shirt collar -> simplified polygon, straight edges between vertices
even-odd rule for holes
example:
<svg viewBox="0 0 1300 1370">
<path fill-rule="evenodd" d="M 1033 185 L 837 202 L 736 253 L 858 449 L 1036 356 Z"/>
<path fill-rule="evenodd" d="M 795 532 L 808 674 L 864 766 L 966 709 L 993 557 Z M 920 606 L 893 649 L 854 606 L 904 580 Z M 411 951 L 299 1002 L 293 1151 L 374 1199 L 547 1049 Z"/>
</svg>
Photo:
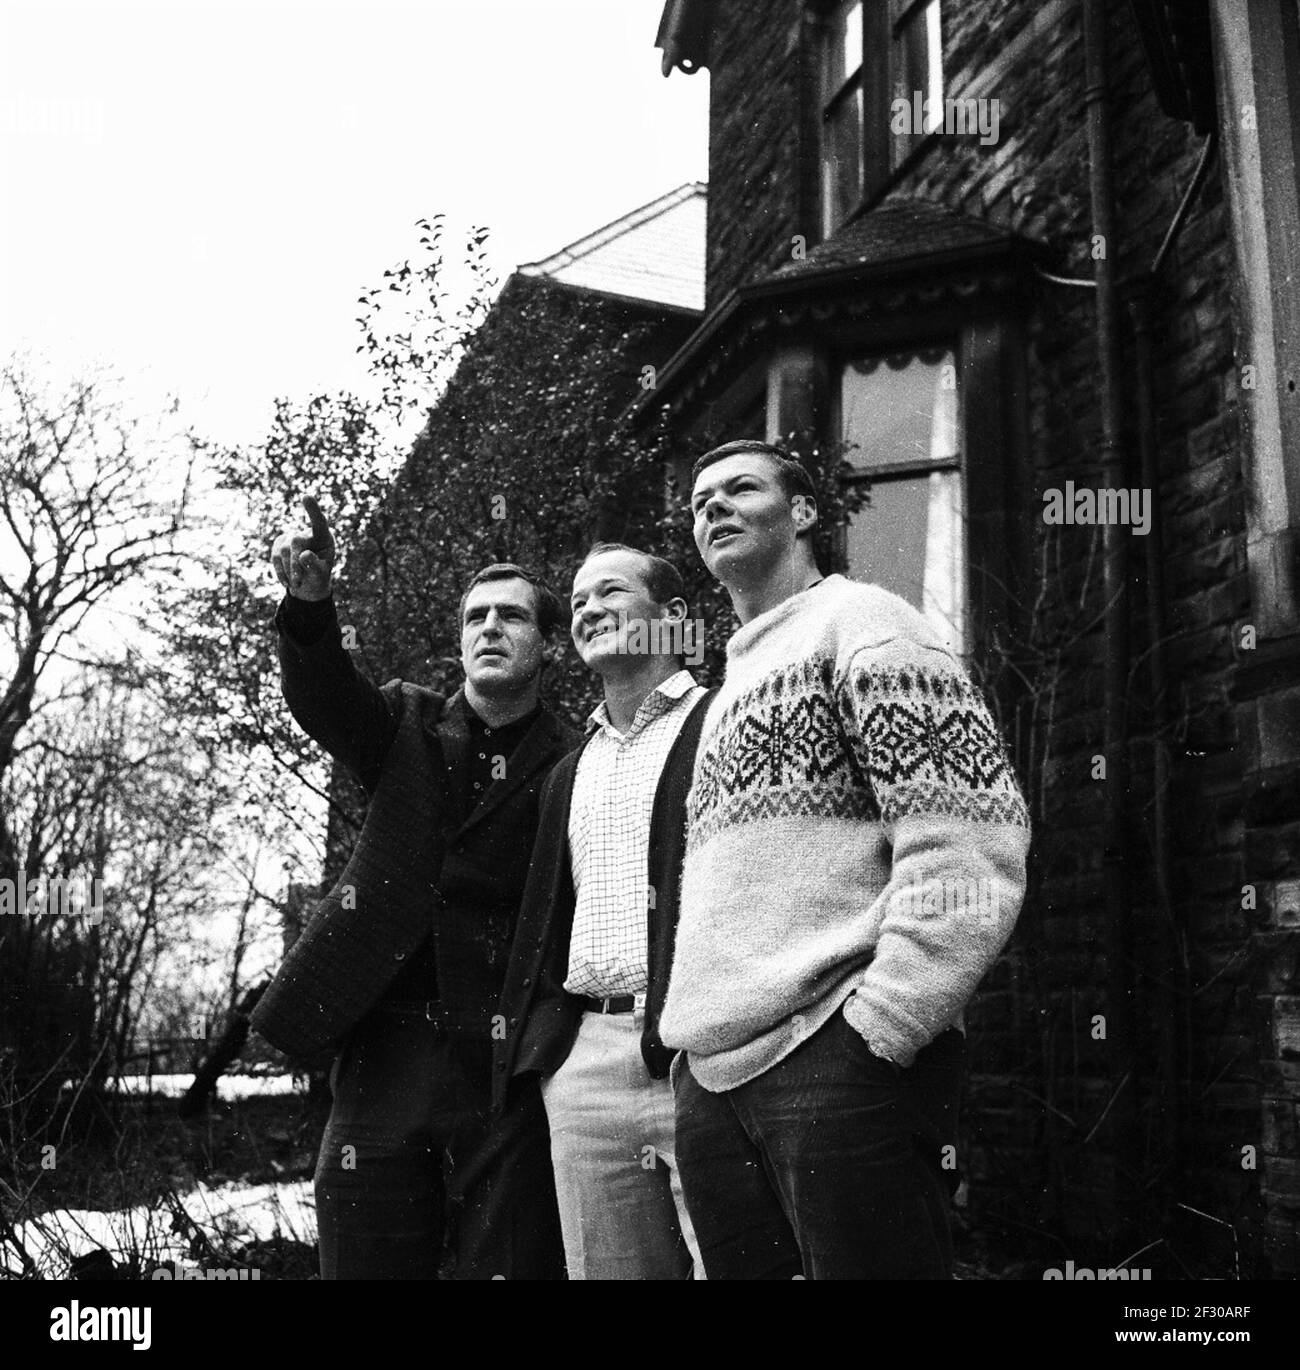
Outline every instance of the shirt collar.
<svg viewBox="0 0 1300 1370">
<path fill-rule="evenodd" d="M 471 732 L 490 735 L 506 733 L 517 729 L 523 731 L 532 725 L 541 713 L 541 705 L 540 701 L 528 713 L 509 723 L 492 727 L 477 713 L 466 699 L 464 705 L 464 712 L 467 724 Z"/>
<path fill-rule="evenodd" d="M 697 687 L 697 683 L 689 670 L 683 668 L 661 682 L 639 706 L 628 733 L 620 734 L 610 721 L 606 704 L 603 700 L 588 716 L 587 725 L 588 735 L 597 730 L 603 730 L 615 737 L 627 737 L 638 730 L 638 725 L 669 711 L 671 705 Z"/>
</svg>

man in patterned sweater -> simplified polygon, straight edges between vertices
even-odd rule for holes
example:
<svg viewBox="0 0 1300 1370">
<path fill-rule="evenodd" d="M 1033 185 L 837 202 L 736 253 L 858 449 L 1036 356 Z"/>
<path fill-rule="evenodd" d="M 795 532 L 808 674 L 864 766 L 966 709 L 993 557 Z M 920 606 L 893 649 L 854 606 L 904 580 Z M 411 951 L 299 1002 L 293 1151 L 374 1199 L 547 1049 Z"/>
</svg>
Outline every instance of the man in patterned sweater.
<svg viewBox="0 0 1300 1370">
<path fill-rule="evenodd" d="M 686 1197 L 708 1278 L 947 1278 L 953 1271 L 947 1209 L 962 1071 L 964 1006 L 1008 938 L 1024 893 L 1028 816 L 992 719 L 972 683 L 921 614 L 891 592 L 818 571 L 811 544 L 818 510 L 805 469 L 765 443 L 741 441 L 710 451 L 695 464 L 692 504 L 696 544 L 709 570 L 728 588 L 742 627 L 728 643 L 726 678 L 706 717 L 691 790 L 677 942 L 661 1030 L 665 1044 L 685 1050 L 674 1064 L 678 1154 Z"/>
</svg>

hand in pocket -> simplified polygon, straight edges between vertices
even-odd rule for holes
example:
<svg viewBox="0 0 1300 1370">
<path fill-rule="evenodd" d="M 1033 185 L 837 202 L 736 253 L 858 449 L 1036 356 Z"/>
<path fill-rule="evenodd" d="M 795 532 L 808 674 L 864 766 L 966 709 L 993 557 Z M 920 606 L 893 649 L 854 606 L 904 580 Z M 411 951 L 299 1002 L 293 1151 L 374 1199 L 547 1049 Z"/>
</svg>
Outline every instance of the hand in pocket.
<svg viewBox="0 0 1300 1370">
<path fill-rule="evenodd" d="M 857 1030 L 848 1020 L 841 1009 L 837 1015 L 840 1025 L 841 1032 L 849 1038 L 848 1049 L 854 1053 L 876 1078 L 893 1083 L 901 1082 L 904 1068 L 889 1060 L 876 1054 Z"/>
</svg>

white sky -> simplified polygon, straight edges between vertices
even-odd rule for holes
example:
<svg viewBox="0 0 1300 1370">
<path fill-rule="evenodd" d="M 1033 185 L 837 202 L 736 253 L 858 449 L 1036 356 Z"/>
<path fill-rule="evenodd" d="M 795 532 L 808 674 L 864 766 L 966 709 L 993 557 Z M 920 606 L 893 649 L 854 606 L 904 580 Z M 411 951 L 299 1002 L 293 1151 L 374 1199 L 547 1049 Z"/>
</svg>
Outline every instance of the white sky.
<svg viewBox="0 0 1300 1370">
<path fill-rule="evenodd" d="M 661 77 L 654 39 L 663 0 L 349 0 L 170 0 L 148 3 L 0 0 L 0 353 L 32 344 L 68 370 L 91 356 L 113 361 L 141 400 L 174 391 L 203 432 L 231 442 L 263 437 L 273 398 L 360 385 L 356 296 L 416 247 L 415 219 L 442 211 L 455 223 L 486 223 L 500 271 L 541 257 L 677 185 L 707 177 L 707 75 Z"/>
<path fill-rule="evenodd" d="M 48 360 L 50 381 L 102 359 L 124 378 L 123 400 L 137 414 L 180 395 L 180 420 L 225 443 L 257 442 L 265 437 L 274 398 L 365 387 L 355 320 L 359 293 L 418 247 L 415 219 L 445 213 L 451 225 L 488 225 L 492 258 L 502 278 L 519 262 L 536 260 L 684 182 L 707 178 L 707 75 L 662 77 L 653 44 L 663 0 L 142 0 L 0 0 L 0 357 L 27 346 Z M 102 605 L 84 635 L 127 634 L 126 623 Z M 233 925 L 214 914 L 216 941 Z M 250 974 L 266 956 L 264 947 L 250 954 Z"/>
</svg>

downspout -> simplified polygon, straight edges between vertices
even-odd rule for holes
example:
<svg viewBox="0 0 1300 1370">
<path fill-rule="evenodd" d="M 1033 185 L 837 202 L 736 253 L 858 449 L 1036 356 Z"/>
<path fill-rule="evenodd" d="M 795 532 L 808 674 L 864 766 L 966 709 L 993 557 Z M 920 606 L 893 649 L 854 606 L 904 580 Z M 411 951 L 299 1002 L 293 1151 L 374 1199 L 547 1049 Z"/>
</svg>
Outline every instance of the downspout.
<svg viewBox="0 0 1300 1370">
<path fill-rule="evenodd" d="M 1152 798 L 1152 856 L 1156 912 L 1154 998 L 1160 1074 L 1166 1090 L 1165 1175 L 1181 1176 L 1187 1141 L 1187 1031 L 1188 1011 L 1186 943 L 1176 922 L 1176 903 L 1172 893 L 1169 824 L 1169 790 L 1170 784 L 1168 678 L 1163 615 L 1164 587 L 1151 322 L 1152 275 L 1144 275 L 1130 283 L 1132 292 L 1128 304 L 1134 331 L 1135 384 L 1141 488 L 1151 492 L 1151 526 L 1143 541 L 1143 569 L 1146 581 L 1146 612 L 1151 694 Z"/>
<path fill-rule="evenodd" d="M 1168 1177 L 1182 1176 L 1191 1141 L 1189 1077 L 1192 1043 L 1191 989 L 1187 929 L 1181 917 L 1173 888 L 1170 808 L 1169 685 L 1164 608 L 1164 562 L 1158 458 L 1151 314 L 1162 268 L 1204 183 L 1217 146 L 1217 131 L 1210 132 L 1191 181 L 1147 273 L 1138 274 L 1129 284 L 1128 304 L 1135 337 L 1135 375 L 1141 488 L 1151 491 L 1151 527 L 1143 542 L 1152 726 L 1152 850 L 1157 919 L 1155 928 L 1157 961 L 1162 970 L 1156 993 L 1161 1074 L 1168 1092 L 1165 1172 Z"/>
<path fill-rule="evenodd" d="M 1140 1164 L 1136 1103 L 1137 1088 L 1133 998 L 1134 988 L 1126 810 L 1128 783 L 1128 737 L 1127 692 L 1129 661 L 1127 576 L 1128 530 L 1111 520 L 1102 525 L 1105 654 L 1103 671 L 1105 764 L 1103 828 L 1103 875 L 1106 916 L 1104 945 L 1110 986 L 1106 1038 L 1113 1056 L 1112 1087 L 1108 1105 L 1115 1119 L 1115 1199 L 1119 1228 L 1112 1238 L 1123 1245 L 1134 1235 L 1138 1218 L 1136 1172 Z M 1106 44 L 1106 0 L 1082 0 L 1085 68 L 1085 102 L 1096 293 L 1096 333 L 1101 414 L 1102 488 L 1126 487 L 1122 439 L 1121 358 L 1116 267 L 1117 260 Z"/>
</svg>

